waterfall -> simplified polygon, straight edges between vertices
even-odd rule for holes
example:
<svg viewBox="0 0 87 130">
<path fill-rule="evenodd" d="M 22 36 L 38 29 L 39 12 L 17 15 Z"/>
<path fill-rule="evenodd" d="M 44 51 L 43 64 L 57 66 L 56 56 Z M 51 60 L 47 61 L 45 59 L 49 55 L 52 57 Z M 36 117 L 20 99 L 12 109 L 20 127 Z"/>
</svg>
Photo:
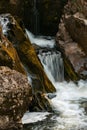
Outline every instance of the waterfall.
<svg viewBox="0 0 87 130">
<path fill-rule="evenodd" d="M 52 82 L 56 81 L 56 82 L 60 81 L 64 81 L 64 71 L 63 60 L 61 56 L 61 53 L 60 52 L 53 49 L 55 45 L 55 40 L 52 38 L 48 36 L 43 37 L 41 36 L 36 37 L 30 32 L 26 29 L 26 32 L 31 42 L 32 43 L 33 43 L 41 47 L 42 48 L 50 48 L 50 52 L 49 50 L 44 52 L 43 51 L 39 51 L 39 52 L 38 56 L 40 60 L 44 67 L 44 69 L 48 77 Z"/>
<path fill-rule="evenodd" d="M 50 77 L 51 79 L 50 78 L 51 82 L 53 80 L 56 82 L 60 81 L 64 81 L 64 71 L 63 60 L 61 56 L 61 53 L 58 51 L 47 51 L 49 52 L 45 52 L 38 55 L 45 69 L 45 71 L 48 76 L 48 78 Z M 48 75 L 51 75 L 48 73 L 51 73 L 52 76 L 50 76 Z"/>
<path fill-rule="evenodd" d="M 54 48 L 55 42 L 54 38 L 52 38 L 48 36 L 36 36 L 30 32 L 30 31 L 26 29 L 26 33 L 30 40 L 32 44 L 36 44 L 36 45 L 41 47 L 42 48 L 46 47 L 47 48 Z"/>
<path fill-rule="evenodd" d="M 32 15 L 32 24 L 33 30 L 36 35 L 39 34 L 40 28 L 39 23 L 40 25 L 39 20 L 39 14 L 36 4 L 37 1 L 35 0 L 33 0 L 33 4 Z"/>
<path fill-rule="evenodd" d="M 73 81 L 69 82 L 64 81 L 64 72 L 63 61 L 61 57 L 61 53 L 53 49 L 54 47 L 54 43 L 55 43 L 53 39 L 44 39 L 44 37 L 36 37 L 31 33 L 28 31 L 27 30 L 27 35 L 28 35 L 31 41 L 31 43 L 36 43 L 36 45 L 41 47 L 41 49 L 39 51 L 38 57 L 39 57 L 44 67 L 44 69 L 48 77 L 54 85 L 56 89 L 56 92 L 54 98 L 51 99 L 51 104 L 54 111 L 54 113 L 44 112 L 37 112 L 29 113 L 27 112 L 22 119 L 22 121 L 24 124 L 28 124 L 24 130 L 87 130 L 87 81 L 79 80 L 76 85 Z M 58 82 L 61 81 L 63 82 Z"/>
<path fill-rule="evenodd" d="M 55 50 L 54 52 L 53 50 L 55 43 L 54 39 L 50 39 L 52 38 L 49 39 L 49 36 L 47 37 L 40 37 L 42 36 L 36 37 L 30 32 L 26 29 L 26 32 L 28 36 L 30 39 L 31 43 L 34 43 L 42 48 L 47 47 L 45 48 L 50 48 L 51 51 L 41 52 L 40 50 L 38 56 L 40 60 L 44 67 L 44 69 L 49 79 L 53 81 L 53 82 L 56 81 L 56 82 L 59 81 L 64 81 L 64 71 L 63 60 L 61 56 L 61 53 L 60 52 Z"/>
</svg>

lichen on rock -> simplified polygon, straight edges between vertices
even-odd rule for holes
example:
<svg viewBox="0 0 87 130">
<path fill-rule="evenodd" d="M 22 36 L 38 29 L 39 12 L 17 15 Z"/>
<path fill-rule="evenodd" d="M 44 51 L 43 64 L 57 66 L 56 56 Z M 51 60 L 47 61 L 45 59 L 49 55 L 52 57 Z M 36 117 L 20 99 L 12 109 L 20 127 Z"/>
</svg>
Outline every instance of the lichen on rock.
<svg viewBox="0 0 87 130">
<path fill-rule="evenodd" d="M 23 115 L 26 111 L 28 109 L 28 105 L 29 105 L 32 99 L 32 92 L 31 88 L 29 84 L 26 76 L 14 70 L 11 70 L 10 68 L 2 66 L 0 66 L 0 130 L 3 129 L 8 129 L 13 128 L 18 126 L 15 125 L 20 124 L 21 124 L 21 119 Z"/>
</svg>

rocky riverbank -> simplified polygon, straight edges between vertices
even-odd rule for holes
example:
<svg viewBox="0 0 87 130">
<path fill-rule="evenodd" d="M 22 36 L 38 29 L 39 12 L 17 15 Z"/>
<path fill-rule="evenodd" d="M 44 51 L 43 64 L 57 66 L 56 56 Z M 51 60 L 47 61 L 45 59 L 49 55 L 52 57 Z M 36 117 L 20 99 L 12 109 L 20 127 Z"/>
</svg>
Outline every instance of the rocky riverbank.
<svg viewBox="0 0 87 130">
<path fill-rule="evenodd" d="M 65 71 L 65 77 L 67 80 L 67 78 L 71 79 L 75 81 L 79 79 L 87 79 L 87 46 L 87 16 L 85 11 L 83 11 L 87 9 L 87 1 L 83 0 L 69 1 L 71 0 L 69 0 L 67 4 L 64 9 L 64 14 L 62 16 L 61 22 L 59 26 L 59 30 L 56 37 L 56 43 L 59 51 L 60 50 L 62 52 L 64 61 Z"/>
</svg>

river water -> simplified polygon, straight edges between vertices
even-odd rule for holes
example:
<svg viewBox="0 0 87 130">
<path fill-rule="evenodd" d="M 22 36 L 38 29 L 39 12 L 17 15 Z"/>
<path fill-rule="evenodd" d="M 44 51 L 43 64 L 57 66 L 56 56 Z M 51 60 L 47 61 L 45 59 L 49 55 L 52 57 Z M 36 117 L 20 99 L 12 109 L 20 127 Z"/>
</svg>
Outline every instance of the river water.
<svg viewBox="0 0 87 130">
<path fill-rule="evenodd" d="M 49 78 L 52 82 L 57 90 L 55 94 L 56 95 L 55 97 L 51 99 L 51 105 L 54 111 L 55 112 L 50 113 L 46 112 L 26 112 L 23 118 L 22 117 L 22 121 L 24 125 L 24 130 L 87 130 L 87 81 L 85 81 L 81 80 L 76 83 L 72 82 L 73 81 L 69 82 L 64 81 L 64 72 L 63 61 L 61 57 L 61 53 L 59 52 L 47 52 L 47 54 L 43 53 L 39 54 L 38 56 L 40 59 L 44 67 L 44 70 L 47 74 Z M 40 46 L 44 47 L 48 47 L 52 48 L 53 47 L 55 42 L 54 39 L 41 37 L 36 37 L 31 33 L 27 31 L 27 33 L 32 43 L 35 43 Z"/>
</svg>

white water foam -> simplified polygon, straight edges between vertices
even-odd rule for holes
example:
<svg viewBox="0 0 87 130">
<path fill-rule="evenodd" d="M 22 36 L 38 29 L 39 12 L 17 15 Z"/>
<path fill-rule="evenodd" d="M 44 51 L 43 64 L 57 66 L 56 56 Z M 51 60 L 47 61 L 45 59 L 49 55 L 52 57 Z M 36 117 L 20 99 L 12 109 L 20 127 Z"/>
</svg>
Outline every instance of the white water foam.
<svg viewBox="0 0 87 130">
<path fill-rule="evenodd" d="M 87 103 L 86 105 L 84 101 L 87 101 L 87 82 L 80 80 L 82 81 L 79 81 L 77 85 L 72 82 L 66 83 L 68 82 L 56 83 L 55 82 L 55 86 L 57 90 L 56 94 L 57 96 L 51 100 L 52 102 L 53 109 L 57 112 L 60 112 L 60 116 L 58 117 L 56 117 L 56 121 L 57 121 L 59 125 L 55 127 L 59 130 L 60 127 L 61 129 L 62 130 L 71 130 L 72 128 L 76 130 L 86 127 L 87 129 L 87 117 L 85 111 L 84 106 L 87 107 Z M 81 103 L 82 102 L 84 103 Z"/>
<path fill-rule="evenodd" d="M 45 118 L 46 120 L 46 116 L 50 114 L 47 112 L 26 112 L 22 119 L 22 123 L 25 124 L 32 123 L 44 120 Z"/>
<path fill-rule="evenodd" d="M 56 124 L 53 126 L 51 130 L 87 130 L 87 115 L 85 111 L 86 109 L 87 111 L 87 81 L 80 80 L 77 84 L 73 83 L 74 82 L 69 82 L 69 83 L 65 81 L 61 82 L 55 82 L 55 81 L 50 70 L 47 65 L 43 63 L 43 65 L 46 72 L 49 78 L 52 82 L 56 88 L 56 98 L 55 96 L 52 100 L 51 98 L 52 106 L 52 107 L 56 114 L 56 118 L 55 116 L 52 116 L 50 120 L 54 121 L 55 120 L 56 120 Z M 24 124 L 26 123 L 37 122 L 46 119 L 47 115 L 51 113 L 38 113 L 40 114 L 32 113 L 26 113 L 22 120 Z M 36 43 L 37 40 L 31 36 L 30 39 L 31 40 Z M 57 113 L 60 113 L 58 117 Z M 44 129 L 40 129 L 38 130 L 42 130 Z M 33 41 L 34 40 L 36 41 Z M 44 43 L 45 45 L 45 42 Z M 56 69 L 57 71 L 57 68 Z"/>
<path fill-rule="evenodd" d="M 85 101 L 87 101 L 87 82 L 80 80 L 77 85 L 72 82 L 67 83 L 65 81 L 61 83 L 57 82 L 54 83 L 57 90 L 56 95 L 51 101 L 52 107 L 54 109 L 55 113 L 60 113 L 60 115 L 55 117 L 56 116 L 51 117 L 51 122 L 55 120 L 56 120 L 56 124 L 53 126 L 52 130 L 87 130 L 87 116 L 85 112 L 84 105 L 85 107 Z M 47 118 L 47 115 L 51 114 L 46 112 L 42 113 L 44 112 L 37 113 L 39 112 L 34 112 L 32 113 L 26 113 L 23 118 L 22 120 L 23 124 L 33 123 L 36 122 L 41 121 Z M 87 103 L 86 106 L 87 108 Z"/>
<path fill-rule="evenodd" d="M 57 130 L 78 130 L 83 128 L 83 130 L 87 130 L 87 129 L 84 128 L 87 128 L 87 116 L 85 112 L 85 108 L 87 108 L 87 81 L 80 80 L 76 85 L 74 82 L 69 82 L 69 83 L 65 81 L 61 82 L 55 82 L 55 80 L 51 72 L 50 67 L 46 66 L 48 65 L 44 63 L 42 59 L 43 64 L 45 71 L 47 74 L 49 78 L 52 82 L 56 88 L 57 92 L 56 93 L 56 97 L 55 97 L 51 100 L 52 102 L 52 106 L 55 112 L 58 113 L 56 112 L 60 113 L 60 116 L 56 117 L 56 120 L 57 124 L 54 128 Z M 56 69 L 56 71 L 59 70 L 59 64 L 61 63 L 57 64 L 58 66 Z M 61 77 L 62 71 L 61 72 L 59 76 L 60 77 Z M 44 62 L 46 60 L 45 58 Z M 58 61 L 60 61 L 59 59 Z M 53 118 L 52 120 L 54 120 Z M 62 67 L 62 64 L 61 65 Z"/>
<path fill-rule="evenodd" d="M 49 36 L 48 37 L 38 36 L 37 37 L 29 31 L 26 29 L 26 32 L 32 44 L 35 44 L 41 47 L 46 47 L 53 48 L 55 44 L 55 40 L 53 39 Z"/>
</svg>

